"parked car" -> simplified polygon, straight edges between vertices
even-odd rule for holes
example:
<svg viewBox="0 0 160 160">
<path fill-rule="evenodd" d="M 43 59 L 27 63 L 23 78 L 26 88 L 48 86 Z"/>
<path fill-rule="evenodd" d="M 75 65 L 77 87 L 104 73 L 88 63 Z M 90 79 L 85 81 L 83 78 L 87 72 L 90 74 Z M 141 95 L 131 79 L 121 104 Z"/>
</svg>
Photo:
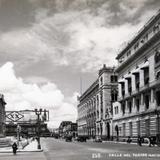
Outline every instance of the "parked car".
<svg viewBox="0 0 160 160">
<path fill-rule="evenodd" d="M 96 137 L 95 140 L 95 142 L 100 142 L 101 144 L 102 140 L 100 137 Z"/>
<path fill-rule="evenodd" d="M 72 140 L 72 136 L 66 136 L 65 139 L 66 142 L 71 142 Z"/>
<path fill-rule="evenodd" d="M 86 139 L 88 139 L 84 136 L 80 136 L 76 138 L 77 142 L 86 142 Z"/>
</svg>

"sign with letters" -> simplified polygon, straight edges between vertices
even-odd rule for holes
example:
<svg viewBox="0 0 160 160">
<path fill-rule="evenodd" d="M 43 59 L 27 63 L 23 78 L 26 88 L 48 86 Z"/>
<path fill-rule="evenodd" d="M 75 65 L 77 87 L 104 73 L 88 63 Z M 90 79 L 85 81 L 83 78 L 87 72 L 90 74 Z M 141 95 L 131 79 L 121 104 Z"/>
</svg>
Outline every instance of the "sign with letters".
<svg viewBox="0 0 160 160">
<path fill-rule="evenodd" d="M 34 110 L 22 110 L 18 111 L 6 111 L 6 122 L 10 123 L 11 122 L 19 122 L 17 123 L 21 122 L 24 123 L 24 122 L 28 123 L 35 122 L 33 123 L 37 122 L 37 116 Z M 47 110 L 43 110 L 40 116 L 40 120 L 44 122 L 45 121 L 49 121 L 49 111 Z"/>
<path fill-rule="evenodd" d="M 6 115 L 6 118 L 10 119 L 12 122 L 16 122 L 23 118 L 25 116 L 23 115 L 17 111 L 12 111 L 14 112 L 10 112 L 10 113 Z"/>
</svg>

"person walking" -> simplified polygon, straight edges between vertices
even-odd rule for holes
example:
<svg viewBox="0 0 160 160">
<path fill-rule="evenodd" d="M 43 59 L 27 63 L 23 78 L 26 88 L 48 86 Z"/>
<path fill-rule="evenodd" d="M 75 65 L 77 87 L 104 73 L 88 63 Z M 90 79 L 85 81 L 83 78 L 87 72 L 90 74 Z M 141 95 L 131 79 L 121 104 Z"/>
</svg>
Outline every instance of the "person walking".
<svg viewBox="0 0 160 160">
<path fill-rule="evenodd" d="M 18 150 L 17 145 L 17 144 L 14 142 L 12 146 L 14 156 L 15 154 L 16 156 L 17 148 Z"/>
</svg>

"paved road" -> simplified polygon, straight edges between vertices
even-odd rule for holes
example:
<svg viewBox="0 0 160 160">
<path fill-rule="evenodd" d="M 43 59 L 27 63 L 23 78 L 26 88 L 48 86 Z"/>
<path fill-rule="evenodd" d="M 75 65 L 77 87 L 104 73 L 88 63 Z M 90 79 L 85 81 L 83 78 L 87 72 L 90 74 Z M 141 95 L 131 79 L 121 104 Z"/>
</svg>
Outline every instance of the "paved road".
<svg viewBox="0 0 160 160">
<path fill-rule="evenodd" d="M 101 143 L 89 142 L 85 143 L 77 142 L 66 142 L 63 140 L 59 140 L 51 138 L 46 138 L 41 140 L 45 155 L 47 160 L 87 160 L 96 159 L 119 160 L 159 160 L 160 158 L 160 147 L 153 147 L 143 146 L 141 147 L 136 145 L 126 144 L 122 144 L 108 143 L 110 142 L 105 143 Z"/>
<path fill-rule="evenodd" d="M 142 147 L 135 145 L 128 144 L 110 143 L 109 142 L 105 143 L 101 143 L 89 142 L 85 143 L 77 142 L 66 142 L 63 140 L 56 139 L 52 138 L 42 138 L 41 140 L 41 144 L 44 150 L 44 152 L 20 152 L 15 156 L 11 153 L 6 153 L 0 154 L 0 160 L 91 160 L 95 159 L 102 160 L 151 160 L 159 160 L 160 158 L 160 147 L 154 147 L 142 146 Z"/>
<path fill-rule="evenodd" d="M 0 160 L 46 160 L 46 159 L 43 152 L 18 152 L 17 155 L 13 155 L 12 153 L 0 153 Z"/>
</svg>

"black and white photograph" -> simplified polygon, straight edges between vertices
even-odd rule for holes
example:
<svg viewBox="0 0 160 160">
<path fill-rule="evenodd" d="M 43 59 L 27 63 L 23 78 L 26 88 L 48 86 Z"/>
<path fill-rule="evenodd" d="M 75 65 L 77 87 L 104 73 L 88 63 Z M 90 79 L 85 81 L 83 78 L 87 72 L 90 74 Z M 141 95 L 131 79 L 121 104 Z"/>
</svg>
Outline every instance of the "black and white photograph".
<svg viewBox="0 0 160 160">
<path fill-rule="evenodd" d="M 111 160 L 160 160 L 160 0 L 0 0 L 0 160 Z"/>
</svg>

